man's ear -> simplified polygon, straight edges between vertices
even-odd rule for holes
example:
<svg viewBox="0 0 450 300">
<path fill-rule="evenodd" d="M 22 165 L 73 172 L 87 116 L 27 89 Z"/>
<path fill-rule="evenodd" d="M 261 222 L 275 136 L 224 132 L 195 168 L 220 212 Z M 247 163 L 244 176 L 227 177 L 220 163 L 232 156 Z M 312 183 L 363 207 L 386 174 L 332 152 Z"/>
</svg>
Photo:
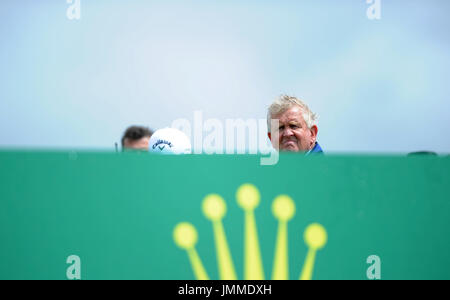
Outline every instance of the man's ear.
<svg viewBox="0 0 450 300">
<path fill-rule="evenodd" d="M 271 140 L 272 141 L 271 137 L 271 133 L 269 131 L 268 134 L 269 140 Z"/>
<path fill-rule="evenodd" d="M 314 144 L 316 142 L 318 131 L 318 127 L 315 125 L 313 125 L 310 130 L 311 132 L 311 136 Z"/>
</svg>

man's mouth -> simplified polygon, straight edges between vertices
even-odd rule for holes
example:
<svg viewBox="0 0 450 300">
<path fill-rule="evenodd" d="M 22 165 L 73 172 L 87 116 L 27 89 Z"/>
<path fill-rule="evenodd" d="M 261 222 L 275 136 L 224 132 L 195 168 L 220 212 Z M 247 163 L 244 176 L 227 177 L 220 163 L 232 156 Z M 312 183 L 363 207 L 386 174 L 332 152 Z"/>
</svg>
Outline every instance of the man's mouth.
<svg viewBox="0 0 450 300">
<path fill-rule="evenodd" d="M 295 147 L 297 144 L 297 142 L 293 140 L 286 140 L 288 141 L 283 141 L 282 144 L 284 147 Z"/>
</svg>

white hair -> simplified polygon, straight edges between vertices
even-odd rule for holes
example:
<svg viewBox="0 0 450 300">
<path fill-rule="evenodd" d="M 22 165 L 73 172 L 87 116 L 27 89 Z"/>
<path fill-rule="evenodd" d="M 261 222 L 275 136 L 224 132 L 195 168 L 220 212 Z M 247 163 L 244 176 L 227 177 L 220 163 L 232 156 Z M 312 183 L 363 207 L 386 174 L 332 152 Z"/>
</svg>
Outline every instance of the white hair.
<svg viewBox="0 0 450 300">
<path fill-rule="evenodd" d="M 299 106 L 302 111 L 303 118 L 308 128 L 312 128 L 315 124 L 316 126 L 318 117 L 317 114 L 313 113 L 305 103 L 301 100 L 295 97 L 290 96 L 286 95 L 282 95 L 273 102 L 270 106 L 268 110 L 267 121 L 268 128 L 268 132 L 271 132 L 271 121 L 273 117 L 282 113 L 283 113 L 289 109 L 294 106 Z"/>
</svg>

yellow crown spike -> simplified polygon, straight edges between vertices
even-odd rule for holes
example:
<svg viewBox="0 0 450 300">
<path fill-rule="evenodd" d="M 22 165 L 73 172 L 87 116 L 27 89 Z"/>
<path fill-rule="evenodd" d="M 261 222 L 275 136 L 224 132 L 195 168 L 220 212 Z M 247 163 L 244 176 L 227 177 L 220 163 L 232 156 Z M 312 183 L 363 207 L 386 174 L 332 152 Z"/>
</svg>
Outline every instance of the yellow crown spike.
<svg viewBox="0 0 450 300">
<path fill-rule="evenodd" d="M 244 252 L 245 263 L 244 270 L 244 278 L 247 280 L 264 280 L 264 274 L 259 243 L 255 217 L 254 212 L 255 208 L 259 205 L 260 199 L 260 194 L 257 188 L 250 184 L 244 184 L 237 190 L 237 201 L 240 206 L 245 212 L 245 229 Z"/>
<path fill-rule="evenodd" d="M 305 231 L 304 235 L 304 239 L 308 247 L 308 252 L 303 268 L 302 272 L 300 276 L 300 280 L 311 280 L 312 278 L 316 255 L 317 251 L 321 249 L 326 245 L 327 241 L 327 233 L 324 227 L 319 224 L 315 223 L 310 225 L 309 225 Z"/>
<path fill-rule="evenodd" d="M 274 280 L 289 280 L 288 253 L 288 221 L 292 219 L 295 214 L 295 204 L 293 200 L 288 196 L 284 195 L 279 195 L 274 201 L 272 205 L 272 211 L 275 217 L 279 222 L 278 231 L 274 261 L 273 265 L 272 278 Z"/>
<path fill-rule="evenodd" d="M 179 223 L 175 228 L 173 233 L 173 237 L 176 245 L 182 249 L 186 250 L 188 254 L 189 260 L 195 276 L 197 280 L 209 280 L 209 278 L 199 256 L 195 248 L 198 239 L 198 235 L 196 230 L 194 226 L 189 223 Z"/>
<path fill-rule="evenodd" d="M 237 280 L 237 278 L 232 258 L 227 241 L 222 221 L 223 218 L 226 213 L 226 204 L 222 197 L 218 195 L 212 194 L 205 197 L 202 207 L 203 213 L 208 219 L 212 221 L 215 240 L 217 260 L 220 279 L 225 280 Z"/>
</svg>

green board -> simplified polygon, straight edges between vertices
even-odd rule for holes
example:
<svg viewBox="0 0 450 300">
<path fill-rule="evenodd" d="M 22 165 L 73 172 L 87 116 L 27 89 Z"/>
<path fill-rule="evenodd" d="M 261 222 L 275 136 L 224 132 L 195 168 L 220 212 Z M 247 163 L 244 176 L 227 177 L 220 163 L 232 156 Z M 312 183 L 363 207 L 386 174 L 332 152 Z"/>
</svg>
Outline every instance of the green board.
<svg viewBox="0 0 450 300">
<path fill-rule="evenodd" d="M 235 198 L 238 190 L 243 184 L 250 184 L 260 193 L 260 204 L 254 209 L 254 215 L 264 278 L 271 280 L 279 225 L 272 212 L 272 201 L 280 195 L 287 195 L 295 204 L 295 214 L 288 224 L 287 234 L 289 279 L 299 279 L 308 251 L 303 235 L 309 224 L 318 223 L 325 228 L 327 235 L 326 245 L 316 253 L 312 279 L 367 279 L 368 257 L 375 255 L 381 260 L 381 279 L 449 279 L 450 255 L 450 157 L 305 156 L 284 154 L 276 166 L 261 166 L 259 156 L 158 156 L 141 153 L 119 153 L 9 152 L 4 150 L 0 155 L 0 279 L 67 279 L 68 256 L 75 255 L 81 259 L 81 279 L 196 279 L 188 255 L 174 242 L 174 227 L 181 222 L 188 222 L 196 228 L 198 239 L 195 249 L 209 278 L 220 279 L 212 222 L 203 215 L 202 204 L 206 196 L 216 194 L 226 202 L 226 212 L 221 223 L 235 272 L 239 279 L 246 278 L 244 269 L 248 261 L 245 254 L 246 236 L 245 214 Z"/>
</svg>

